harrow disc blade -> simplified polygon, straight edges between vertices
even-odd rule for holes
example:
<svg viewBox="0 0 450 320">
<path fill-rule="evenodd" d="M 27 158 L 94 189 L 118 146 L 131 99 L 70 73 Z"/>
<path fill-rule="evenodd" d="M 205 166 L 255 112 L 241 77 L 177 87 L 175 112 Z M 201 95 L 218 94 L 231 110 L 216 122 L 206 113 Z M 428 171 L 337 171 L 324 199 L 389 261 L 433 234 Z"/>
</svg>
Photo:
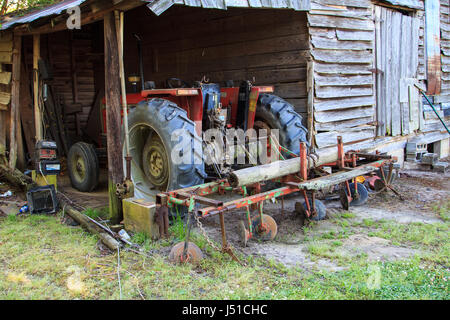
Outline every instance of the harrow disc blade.
<svg viewBox="0 0 450 320">
<path fill-rule="evenodd" d="M 195 244 L 191 242 L 188 242 L 187 252 L 186 257 L 183 257 L 183 253 L 185 241 L 178 243 L 174 246 L 172 248 L 169 255 L 169 260 L 173 263 L 183 263 L 187 262 L 192 263 L 197 263 L 201 260 L 203 259 L 203 254 L 199 247 Z"/>
<path fill-rule="evenodd" d="M 265 241 L 273 240 L 275 237 L 277 233 L 277 225 L 275 221 L 271 216 L 264 214 L 262 216 L 262 223 L 259 215 L 257 215 L 252 218 L 252 222 L 253 234 L 256 238 Z"/>
</svg>

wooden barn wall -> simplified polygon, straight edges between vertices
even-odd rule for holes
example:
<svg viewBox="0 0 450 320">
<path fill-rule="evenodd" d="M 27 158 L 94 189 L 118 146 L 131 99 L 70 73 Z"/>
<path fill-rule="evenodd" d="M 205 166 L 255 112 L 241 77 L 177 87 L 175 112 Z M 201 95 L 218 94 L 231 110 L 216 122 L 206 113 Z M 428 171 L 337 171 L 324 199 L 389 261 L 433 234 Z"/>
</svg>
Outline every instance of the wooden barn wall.
<svg viewBox="0 0 450 320">
<path fill-rule="evenodd" d="M 293 104 L 297 112 L 306 115 L 306 64 L 309 53 L 306 13 L 289 10 L 265 10 L 228 8 L 228 10 L 214 10 L 184 7 L 173 7 L 157 18 L 149 9 L 140 7 L 125 14 L 125 75 L 138 74 L 138 64 L 136 42 L 132 34 L 138 33 L 143 41 L 143 48 L 145 79 L 155 81 L 158 87 L 165 87 L 164 81 L 171 77 L 181 78 L 190 82 L 202 79 L 204 75 L 212 82 L 224 84 L 225 80 L 233 80 L 237 87 L 242 79 L 256 80 L 255 85 L 275 85 L 275 93 Z"/>
<path fill-rule="evenodd" d="M 441 37 L 440 41 L 441 49 L 441 92 L 440 96 L 439 101 L 445 103 L 450 103 L 450 0 L 440 0 L 440 33 Z"/>
<path fill-rule="evenodd" d="M 426 76 L 425 55 L 425 18 L 424 11 L 422 10 L 417 10 L 416 15 L 420 22 L 419 25 L 419 58 L 418 62 L 419 62 L 417 75 L 417 79 L 422 80 L 426 80 Z"/>
<path fill-rule="evenodd" d="M 63 114 L 64 124 L 69 137 L 76 137 L 82 135 L 92 106 L 95 98 L 94 60 L 100 56 L 93 53 L 93 45 L 92 37 L 96 34 L 92 32 L 93 25 L 86 25 L 80 30 L 69 30 L 53 33 L 41 35 L 41 59 L 47 61 L 53 79 L 46 82 L 51 86 L 55 99 L 59 99 L 63 106 Z M 33 53 L 32 42 L 32 38 L 28 37 L 24 42 L 24 48 L 26 60 L 26 68 L 30 82 L 32 84 L 32 59 Z"/>
<path fill-rule="evenodd" d="M 6 146 L 9 134 L 9 122 L 11 94 L 11 78 L 12 64 L 13 38 L 11 32 L 4 32 L 0 34 L 0 144 Z"/>
<path fill-rule="evenodd" d="M 341 135 L 345 143 L 374 138 L 376 133 L 374 124 L 375 116 L 374 77 L 371 69 L 373 68 L 374 24 L 372 16 L 372 5 L 370 0 L 311 0 L 311 10 L 308 14 L 308 20 L 310 33 L 311 51 L 314 62 L 314 116 L 315 142 L 317 147 L 321 148 L 336 144 L 336 136 Z"/>
<path fill-rule="evenodd" d="M 450 124 L 450 117 L 448 117 L 450 105 L 450 4 L 449 0 L 440 0 L 439 16 L 440 18 L 440 34 L 441 68 L 441 90 L 440 94 L 435 96 L 434 99 L 435 107 L 442 118 L 446 115 L 446 123 Z M 424 126 L 421 131 L 425 132 L 438 131 L 443 130 L 443 126 L 431 108 L 425 104 L 424 107 Z"/>
</svg>

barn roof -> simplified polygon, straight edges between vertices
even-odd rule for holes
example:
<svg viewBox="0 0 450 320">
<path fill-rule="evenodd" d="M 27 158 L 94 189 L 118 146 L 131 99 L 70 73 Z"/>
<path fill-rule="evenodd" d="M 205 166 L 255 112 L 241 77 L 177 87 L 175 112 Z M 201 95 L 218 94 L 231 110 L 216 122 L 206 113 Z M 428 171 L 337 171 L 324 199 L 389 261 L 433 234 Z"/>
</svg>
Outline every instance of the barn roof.
<svg viewBox="0 0 450 320">
<path fill-rule="evenodd" d="M 280 8 L 292 9 L 300 11 L 306 11 L 310 9 L 310 0 L 153 0 L 146 6 L 157 15 L 159 15 L 175 4 L 197 7 L 221 9 L 227 9 L 227 7 L 269 8 Z"/>
<path fill-rule="evenodd" d="M 141 0 L 143 4 L 147 3 L 148 8 L 157 15 L 160 15 L 172 6 L 175 5 L 182 5 L 194 7 L 221 9 L 225 10 L 229 7 L 254 8 L 273 8 L 282 9 L 282 8 L 302 11 L 306 11 L 310 9 L 310 0 Z M 0 30 L 5 30 L 10 28 L 15 25 L 29 23 L 40 19 L 46 17 L 60 14 L 67 9 L 80 5 L 90 0 L 65 0 L 55 4 L 32 12 L 22 16 L 8 18 L 3 21 L 1 25 Z"/>
</svg>

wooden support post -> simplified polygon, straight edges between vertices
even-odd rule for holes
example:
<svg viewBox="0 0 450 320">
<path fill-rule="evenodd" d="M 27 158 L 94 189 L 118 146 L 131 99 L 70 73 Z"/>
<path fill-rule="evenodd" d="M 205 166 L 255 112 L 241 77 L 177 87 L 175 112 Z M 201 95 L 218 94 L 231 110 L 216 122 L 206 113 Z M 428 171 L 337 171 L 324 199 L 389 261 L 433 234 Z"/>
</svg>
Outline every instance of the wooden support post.
<svg viewBox="0 0 450 320">
<path fill-rule="evenodd" d="M 307 154 L 307 150 L 306 143 L 304 142 L 300 142 L 300 151 L 299 155 L 300 161 L 300 175 L 304 182 L 305 181 L 306 181 L 308 177 L 308 167 Z"/>
<path fill-rule="evenodd" d="M 307 88 L 307 121 L 308 137 L 308 141 L 313 151 L 315 148 L 313 139 L 314 135 L 314 79 L 314 61 L 307 61 L 307 84 L 306 82 Z"/>
<path fill-rule="evenodd" d="M 118 48 L 118 42 L 115 24 L 114 14 L 111 12 L 104 16 L 104 43 L 105 75 L 106 122 L 107 132 L 108 180 L 109 178 L 109 205 L 110 217 L 113 223 L 119 223 L 122 219 L 122 208 L 121 201 L 116 194 L 116 184 L 123 182 L 124 175 L 123 172 L 123 166 L 121 126 L 120 89 L 119 57 Z"/>
<path fill-rule="evenodd" d="M 19 167 L 23 168 L 25 160 L 24 157 L 22 139 L 21 127 L 19 109 L 20 88 L 21 60 L 21 36 L 14 35 L 13 45 L 12 68 L 12 85 L 11 90 L 12 94 L 11 101 L 10 130 L 10 144 L 9 165 L 11 169 L 16 169 L 16 163 L 18 161 Z"/>
<path fill-rule="evenodd" d="M 33 84 L 34 104 L 34 109 L 36 136 L 36 142 L 43 138 L 42 129 L 42 121 L 41 112 L 39 104 L 39 76 L 38 63 L 40 56 L 40 35 L 36 33 L 33 37 Z"/>
</svg>

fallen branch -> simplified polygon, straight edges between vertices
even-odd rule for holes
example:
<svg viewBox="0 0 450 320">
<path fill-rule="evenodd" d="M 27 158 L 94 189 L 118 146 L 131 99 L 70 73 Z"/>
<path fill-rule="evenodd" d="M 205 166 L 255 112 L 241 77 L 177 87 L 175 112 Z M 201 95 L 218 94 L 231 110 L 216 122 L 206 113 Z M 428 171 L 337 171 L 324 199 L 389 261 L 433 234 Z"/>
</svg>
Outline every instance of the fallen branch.
<svg viewBox="0 0 450 320">
<path fill-rule="evenodd" d="M 110 249 L 115 251 L 122 245 L 116 239 L 102 229 L 91 221 L 89 219 L 86 215 L 80 212 L 74 208 L 64 199 L 59 199 L 61 204 L 64 209 L 64 212 L 81 225 L 88 231 L 93 234 L 97 235 L 106 246 Z"/>
</svg>

